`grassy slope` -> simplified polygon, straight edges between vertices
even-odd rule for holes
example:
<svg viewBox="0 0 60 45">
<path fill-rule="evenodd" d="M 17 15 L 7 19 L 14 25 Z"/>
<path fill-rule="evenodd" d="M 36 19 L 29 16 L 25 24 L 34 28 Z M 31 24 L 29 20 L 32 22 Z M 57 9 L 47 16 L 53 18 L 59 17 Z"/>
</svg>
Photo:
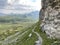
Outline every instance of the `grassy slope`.
<svg viewBox="0 0 60 45">
<path fill-rule="evenodd" d="M 8 23 L 10 24 L 6 23 L 7 24 L 2 23 L 4 24 L 0 24 L 0 41 L 5 39 L 7 37 L 16 33 L 20 31 L 20 32 L 24 32 L 28 27 L 32 25 L 32 23 L 22 23 L 16 24 L 12 24 Z"/>
<path fill-rule="evenodd" d="M 38 26 L 35 28 L 35 32 L 36 30 L 40 35 L 42 37 L 43 41 L 42 45 L 50 45 L 55 41 L 57 40 L 55 39 L 51 39 L 47 38 L 47 37 L 46 33 L 42 32 L 39 25 L 40 25 L 40 23 L 39 21 L 36 25 Z"/>
<path fill-rule="evenodd" d="M 31 23 L 26 23 L 26 24 L 25 23 L 20 23 L 20 24 L 11 24 L 9 23 L 9 24 L 0 24 L 0 31 L 1 33 L 0 33 L 0 41 L 3 40 L 7 37 L 16 33 L 15 30 L 17 30 L 19 32 L 20 31 L 20 35 L 26 31 L 29 30 L 28 33 L 25 33 L 21 38 L 18 38 L 18 39 L 16 43 L 12 43 L 7 45 L 11 45 L 12 44 L 12 45 L 34 45 L 35 44 L 35 42 L 37 40 L 37 37 L 36 34 L 32 33 L 32 30 L 34 28 L 34 25 L 32 26 L 32 24 Z M 21 25 L 24 26 L 24 27 L 27 26 L 28 28 L 23 28 L 23 27 L 20 28 L 19 26 L 21 26 Z M 32 33 L 32 36 L 30 38 L 29 35 L 30 33 Z M 6 31 L 2 31 L 2 30 L 6 30 Z M 20 29 L 22 28 L 23 30 Z M 31 26 L 30 28 L 29 26 Z M 12 30 L 10 31 L 10 30 Z M 16 27 L 17 27 L 17 28 Z M 16 29 L 15 29 L 16 28 Z"/>
<path fill-rule="evenodd" d="M 31 27 L 26 30 L 29 30 L 27 34 L 26 32 L 25 35 L 18 39 L 16 43 L 12 43 L 8 45 L 14 44 L 12 45 L 34 45 L 36 40 L 37 40 L 37 36 L 33 33 L 32 32 L 32 30 L 34 26 Z M 32 33 L 32 36 L 30 38 L 29 35 L 31 33 Z M 24 32 L 23 31 L 23 33 L 24 33 Z"/>
<path fill-rule="evenodd" d="M 33 20 L 29 15 L 28 17 L 25 15 L 21 15 L 17 14 L 19 15 L 12 15 L 14 14 L 10 15 L 0 16 L 0 23 L 13 23 L 24 22 L 35 22 L 35 20 Z"/>
<path fill-rule="evenodd" d="M 16 43 L 12 43 L 8 45 L 14 44 L 12 45 L 34 45 L 36 40 L 37 40 L 37 36 L 33 33 L 32 33 L 32 29 L 35 27 L 33 26 L 27 29 L 24 29 L 26 30 L 24 31 L 29 30 L 28 33 L 25 34 L 25 35 L 18 39 Z M 39 23 L 36 24 L 37 28 L 36 26 L 35 31 L 37 31 L 39 33 L 43 40 L 43 45 L 52 45 L 50 44 L 54 42 L 54 40 L 50 39 L 47 38 L 46 34 L 42 32 L 39 28 L 40 28 L 39 25 Z M 32 37 L 29 38 L 28 36 L 31 32 L 32 34 Z M 24 32 L 25 31 L 21 32 L 24 33 Z M 21 35 L 21 34 L 20 33 L 20 35 Z"/>
<path fill-rule="evenodd" d="M 13 43 L 9 44 L 9 45 L 13 44 L 11 45 L 34 45 L 36 40 L 37 40 L 37 36 L 33 33 L 32 32 L 32 28 L 33 30 L 34 26 L 38 26 L 35 28 L 35 31 L 39 33 L 43 40 L 43 44 L 41 45 L 51 45 L 51 43 L 52 43 L 57 40 L 55 39 L 56 40 L 51 39 L 47 38 L 47 35 L 43 32 L 41 30 L 39 24 L 40 26 L 40 22 L 36 23 L 36 24 L 32 26 L 27 29 L 25 29 L 25 31 L 28 30 L 29 30 L 27 34 L 26 32 L 23 37 L 22 35 L 22 37 L 18 39 L 16 43 Z M 31 33 L 32 33 L 32 38 L 31 36 L 30 39 L 28 35 Z M 25 32 L 23 31 L 22 31 L 23 34 Z M 21 35 L 21 34 L 20 33 L 20 35 Z"/>
<path fill-rule="evenodd" d="M 34 45 L 36 40 L 37 40 L 37 36 L 33 33 L 32 32 L 32 37 L 29 38 L 27 33 L 26 35 L 25 33 L 25 35 L 22 40 L 22 41 L 17 43 L 16 45 Z"/>
</svg>

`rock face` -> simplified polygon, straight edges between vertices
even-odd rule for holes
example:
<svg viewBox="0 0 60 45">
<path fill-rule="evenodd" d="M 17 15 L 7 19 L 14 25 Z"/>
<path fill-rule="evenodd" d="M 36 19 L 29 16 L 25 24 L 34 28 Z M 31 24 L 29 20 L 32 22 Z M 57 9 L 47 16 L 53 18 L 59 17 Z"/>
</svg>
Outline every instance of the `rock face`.
<svg viewBox="0 0 60 45">
<path fill-rule="evenodd" d="M 47 35 L 51 38 L 60 38 L 60 0 L 42 0 L 42 8 L 40 12 L 40 16 L 41 26 L 40 24 L 42 31 L 46 32 Z"/>
</svg>

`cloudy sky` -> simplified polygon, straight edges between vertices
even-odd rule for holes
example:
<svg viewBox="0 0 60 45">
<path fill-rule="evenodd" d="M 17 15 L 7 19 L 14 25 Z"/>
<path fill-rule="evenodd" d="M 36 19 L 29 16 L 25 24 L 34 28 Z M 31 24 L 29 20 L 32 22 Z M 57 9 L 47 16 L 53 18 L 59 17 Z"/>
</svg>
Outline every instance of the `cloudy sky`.
<svg viewBox="0 0 60 45">
<path fill-rule="evenodd" d="M 28 13 L 32 11 L 37 11 L 35 10 L 39 11 L 41 8 L 41 0 L 0 0 L 0 13 L 6 13 L 4 14 L 13 13 Z"/>
</svg>

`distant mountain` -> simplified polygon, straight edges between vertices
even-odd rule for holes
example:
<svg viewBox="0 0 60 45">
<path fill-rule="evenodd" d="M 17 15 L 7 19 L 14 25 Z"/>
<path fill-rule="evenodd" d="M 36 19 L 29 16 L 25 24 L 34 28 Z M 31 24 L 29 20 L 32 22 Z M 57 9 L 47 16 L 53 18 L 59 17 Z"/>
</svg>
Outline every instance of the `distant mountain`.
<svg viewBox="0 0 60 45">
<path fill-rule="evenodd" d="M 7 14 L 0 13 L 0 16 L 3 16 Z"/>
<path fill-rule="evenodd" d="M 34 11 L 32 12 L 28 13 L 34 15 L 39 15 L 39 11 Z"/>
<path fill-rule="evenodd" d="M 30 18 L 37 20 L 39 17 L 39 11 L 35 11 L 31 12 L 25 15 L 28 17 L 32 17 Z"/>
<path fill-rule="evenodd" d="M 36 19 L 39 17 L 39 11 L 35 11 L 28 13 L 24 14 L 20 14 L 12 13 L 8 14 L 0 13 L 0 16 L 10 15 L 11 16 L 16 16 L 20 17 L 18 16 L 25 17 L 30 17 Z"/>
<path fill-rule="evenodd" d="M 38 20 L 39 16 L 39 11 L 35 11 L 25 14 L 16 14 L 12 13 L 10 14 L 6 14 L 0 13 L 0 22 L 18 22 L 16 21 L 23 22 L 27 22 L 32 21 L 33 22 Z"/>
<path fill-rule="evenodd" d="M 8 14 L 11 16 L 16 16 L 22 18 L 28 18 L 34 20 L 38 20 L 39 16 L 39 11 L 34 11 L 29 13 L 23 14 L 13 14 L 15 13 Z"/>
</svg>

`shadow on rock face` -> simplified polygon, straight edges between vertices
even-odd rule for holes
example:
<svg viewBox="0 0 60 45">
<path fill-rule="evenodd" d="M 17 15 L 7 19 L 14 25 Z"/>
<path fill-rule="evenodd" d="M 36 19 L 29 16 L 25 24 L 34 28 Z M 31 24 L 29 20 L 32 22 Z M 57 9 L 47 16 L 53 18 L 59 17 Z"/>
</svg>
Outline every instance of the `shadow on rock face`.
<svg viewBox="0 0 60 45">
<path fill-rule="evenodd" d="M 60 38 L 60 17 L 59 19 L 60 15 L 60 0 L 42 0 L 42 8 L 40 12 L 40 16 L 39 16 L 41 21 L 42 21 L 40 26 L 42 27 L 42 31 L 43 29 L 46 33 L 47 31 L 47 34 L 51 37 L 56 38 Z M 59 16 L 59 17 L 58 18 L 58 16 Z"/>
</svg>

